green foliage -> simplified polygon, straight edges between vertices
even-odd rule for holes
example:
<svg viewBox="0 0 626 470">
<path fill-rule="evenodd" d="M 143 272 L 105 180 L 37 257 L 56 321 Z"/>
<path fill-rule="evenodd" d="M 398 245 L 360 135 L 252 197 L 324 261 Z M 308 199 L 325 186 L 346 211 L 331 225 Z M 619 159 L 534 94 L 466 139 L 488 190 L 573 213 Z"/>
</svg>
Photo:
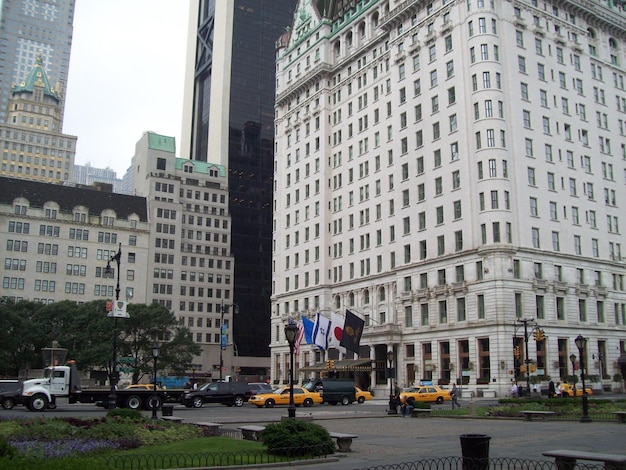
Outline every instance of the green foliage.
<svg viewBox="0 0 626 470">
<path fill-rule="evenodd" d="M 15 449 L 10 445 L 9 444 L 4 436 L 0 436 L 0 458 L 4 458 L 9 459 L 13 458 L 15 455 Z"/>
<path fill-rule="evenodd" d="M 3 298 L 0 302 L 0 331 L 6 332 L 0 345 L 0 375 L 18 376 L 20 370 L 43 368 L 41 350 L 56 342 L 60 348 L 68 349 L 70 358 L 75 360 L 80 371 L 87 371 L 95 369 L 111 372 L 112 319 L 106 316 L 106 300 L 98 300 L 80 304 L 69 301 L 57 302 L 50 304 L 26 301 L 14 302 Z M 159 368 L 182 373 L 195 356 L 201 353 L 200 347 L 191 338 L 188 330 L 180 325 L 174 314 L 157 303 L 150 305 L 128 304 L 129 319 L 117 320 L 118 344 L 118 357 L 132 357 L 135 383 L 145 374 L 151 374 L 153 367 L 151 348 L 155 338 L 166 339 L 161 345 L 159 360 Z"/>
<path fill-rule="evenodd" d="M 108 418 L 112 418 L 116 417 L 124 419 L 141 420 L 143 416 L 141 411 L 127 408 L 115 408 L 108 411 L 106 417 Z"/>
<path fill-rule="evenodd" d="M 415 409 L 431 409 L 431 404 L 429 403 L 414 401 L 413 404 Z"/>
<path fill-rule="evenodd" d="M 622 375 L 618 373 L 617 373 L 613 375 L 613 381 L 616 382 L 621 383 L 622 381 Z"/>
<path fill-rule="evenodd" d="M 334 443 L 329 433 L 324 427 L 308 421 L 291 419 L 267 425 L 263 433 L 263 442 L 267 447 L 269 453 L 279 455 L 293 456 L 312 455 L 322 455 L 334 453 L 335 447 Z"/>
</svg>

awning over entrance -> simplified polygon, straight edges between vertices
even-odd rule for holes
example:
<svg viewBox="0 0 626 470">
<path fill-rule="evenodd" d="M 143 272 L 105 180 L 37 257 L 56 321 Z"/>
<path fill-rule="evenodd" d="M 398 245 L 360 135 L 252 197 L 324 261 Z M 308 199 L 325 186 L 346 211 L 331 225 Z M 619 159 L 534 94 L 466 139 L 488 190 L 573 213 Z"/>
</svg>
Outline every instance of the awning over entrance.
<svg viewBox="0 0 626 470">
<path fill-rule="evenodd" d="M 334 360 L 334 370 L 339 371 L 347 371 L 368 372 L 372 370 L 372 360 L 368 358 L 369 359 L 343 360 Z M 304 372 L 320 372 L 328 370 L 325 363 L 318 363 L 316 364 L 299 368 L 298 370 Z"/>
</svg>

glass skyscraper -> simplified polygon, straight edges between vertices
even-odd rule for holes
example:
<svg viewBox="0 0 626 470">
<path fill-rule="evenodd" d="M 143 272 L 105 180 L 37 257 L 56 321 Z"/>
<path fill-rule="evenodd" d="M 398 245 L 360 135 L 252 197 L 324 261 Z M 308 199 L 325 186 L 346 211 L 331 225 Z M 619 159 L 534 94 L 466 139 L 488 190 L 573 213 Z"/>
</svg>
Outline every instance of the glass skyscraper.
<svg viewBox="0 0 626 470">
<path fill-rule="evenodd" d="M 292 20 L 297 0 L 239 0 L 231 1 L 199 0 L 192 10 L 197 7 L 197 24 L 192 26 L 197 33 L 190 46 L 195 48 L 189 58 L 188 71 L 193 71 L 193 86 L 187 89 L 186 106 L 193 111 L 187 130 L 183 130 L 182 157 L 187 153 L 191 159 L 222 164 L 229 168 L 229 204 L 232 220 L 232 249 L 235 259 L 235 277 L 234 298 L 229 300 L 238 304 L 240 313 L 233 319 L 233 335 L 240 356 L 269 356 L 270 330 L 269 324 L 271 285 L 272 200 L 275 84 L 275 44 Z"/>
</svg>

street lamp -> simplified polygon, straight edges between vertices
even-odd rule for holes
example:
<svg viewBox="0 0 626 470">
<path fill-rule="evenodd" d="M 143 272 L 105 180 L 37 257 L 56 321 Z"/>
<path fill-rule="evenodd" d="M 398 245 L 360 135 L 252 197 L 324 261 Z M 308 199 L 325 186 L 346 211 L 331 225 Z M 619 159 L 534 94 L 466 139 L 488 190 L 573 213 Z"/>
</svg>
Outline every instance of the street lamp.
<svg viewBox="0 0 626 470">
<path fill-rule="evenodd" d="M 293 388 L 294 374 L 294 353 L 296 338 L 298 334 L 298 329 L 297 325 L 292 323 L 288 323 L 284 329 L 286 339 L 289 344 L 290 352 L 290 359 L 289 382 L 290 386 L 289 393 L 289 398 L 288 417 L 294 420 L 296 416 L 296 412 L 294 404 L 294 392 Z"/>
<path fill-rule="evenodd" d="M 582 390 L 582 410 L 583 414 L 579 422 L 584 422 L 584 423 L 592 421 L 588 413 L 588 397 L 585 386 L 585 363 L 584 359 L 585 351 L 588 339 L 579 334 L 575 339 L 575 343 L 579 351 L 580 363 L 581 374 Z"/>
<path fill-rule="evenodd" d="M 156 341 L 152 346 L 152 356 L 154 360 L 153 390 L 152 411 L 152 419 L 156 421 L 157 417 L 158 401 L 159 401 L 157 393 L 157 360 L 159 353 L 159 345 Z"/>
<path fill-rule="evenodd" d="M 220 367 L 220 383 L 223 379 L 223 352 L 226 348 L 227 344 L 227 329 L 224 323 L 224 316 L 227 312 L 230 307 L 233 307 L 234 313 L 237 314 L 239 313 L 239 309 L 237 303 L 229 304 L 224 304 L 222 299 L 221 310 L 221 323 L 220 327 L 221 331 L 220 357 L 219 365 Z"/>
<path fill-rule="evenodd" d="M 389 350 L 387 353 L 388 367 L 388 376 L 390 381 L 390 385 L 389 406 L 388 414 L 397 414 L 397 405 L 398 405 L 396 397 L 394 396 L 393 383 L 394 372 L 393 368 L 394 354 L 393 350 Z"/>
<path fill-rule="evenodd" d="M 570 361 L 572 364 L 572 376 L 574 377 L 573 382 L 573 391 L 574 397 L 576 394 L 576 387 L 575 372 L 575 368 L 576 356 L 573 354 L 572 353 L 569 357 Z"/>
<path fill-rule="evenodd" d="M 113 343 L 112 362 L 110 384 L 111 389 L 108 399 L 108 405 L 109 409 L 113 409 L 116 407 L 117 399 L 116 393 L 117 381 L 117 317 L 114 310 L 113 315 L 114 324 L 113 329 Z M 120 242 L 118 252 L 107 261 L 107 265 L 104 271 L 104 277 L 108 278 L 113 276 L 113 270 L 110 265 L 111 261 L 115 261 L 117 266 L 117 282 L 115 292 L 115 298 L 116 302 L 119 301 L 120 291 L 120 268 L 122 252 Z"/>
</svg>

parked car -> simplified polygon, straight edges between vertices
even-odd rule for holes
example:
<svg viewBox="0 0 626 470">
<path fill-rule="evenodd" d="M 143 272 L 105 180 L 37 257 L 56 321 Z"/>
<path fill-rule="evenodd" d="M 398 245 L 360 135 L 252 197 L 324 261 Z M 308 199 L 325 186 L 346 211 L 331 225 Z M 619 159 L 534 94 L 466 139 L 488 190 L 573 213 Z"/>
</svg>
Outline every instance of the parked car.
<svg viewBox="0 0 626 470">
<path fill-rule="evenodd" d="M 442 403 L 451 399 L 450 391 L 442 389 L 438 386 L 419 386 L 410 388 L 400 393 L 399 397 L 401 403 L 404 403 L 409 396 L 413 398 L 416 402 L 429 402 Z"/>
<path fill-rule="evenodd" d="M 0 382 L 0 403 L 3 409 L 11 409 L 17 404 L 22 404 L 21 393 L 21 382 L 16 379 L 2 379 Z"/>
<path fill-rule="evenodd" d="M 359 387 L 355 387 L 356 393 L 357 402 L 360 403 L 360 404 L 373 399 L 373 396 L 371 392 L 362 390 Z"/>
<path fill-rule="evenodd" d="M 274 389 L 275 388 L 271 385 L 265 382 L 251 382 L 253 383 L 248 383 L 252 391 L 252 395 L 263 393 L 272 393 Z"/>
<path fill-rule="evenodd" d="M 241 382 L 210 382 L 204 384 L 196 390 L 190 390 L 185 393 L 181 399 L 182 404 L 188 407 L 200 408 L 205 403 L 219 403 L 224 405 L 241 407 L 253 394 L 249 384 Z"/>
<path fill-rule="evenodd" d="M 569 397 L 578 396 L 576 397 L 583 396 L 582 386 L 574 387 L 574 386 L 567 383 L 561 384 L 561 396 L 565 398 Z M 588 395 L 592 395 L 592 389 L 585 386 L 585 390 Z M 575 387 L 575 391 L 574 390 Z"/>
<path fill-rule="evenodd" d="M 277 405 L 289 405 L 290 397 L 290 386 L 284 386 L 276 389 L 270 393 L 256 394 L 249 398 L 249 403 L 256 405 L 258 407 L 264 407 L 271 408 Z M 320 394 L 316 392 L 311 392 L 300 386 L 294 386 L 293 389 L 294 405 L 308 407 L 314 404 L 322 404 L 323 400 Z"/>
<path fill-rule="evenodd" d="M 127 389 L 133 389 L 150 390 L 154 390 L 154 385 L 152 384 L 131 384 L 124 388 Z M 163 388 L 157 385 L 157 390 L 162 390 Z"/>
</svg>

